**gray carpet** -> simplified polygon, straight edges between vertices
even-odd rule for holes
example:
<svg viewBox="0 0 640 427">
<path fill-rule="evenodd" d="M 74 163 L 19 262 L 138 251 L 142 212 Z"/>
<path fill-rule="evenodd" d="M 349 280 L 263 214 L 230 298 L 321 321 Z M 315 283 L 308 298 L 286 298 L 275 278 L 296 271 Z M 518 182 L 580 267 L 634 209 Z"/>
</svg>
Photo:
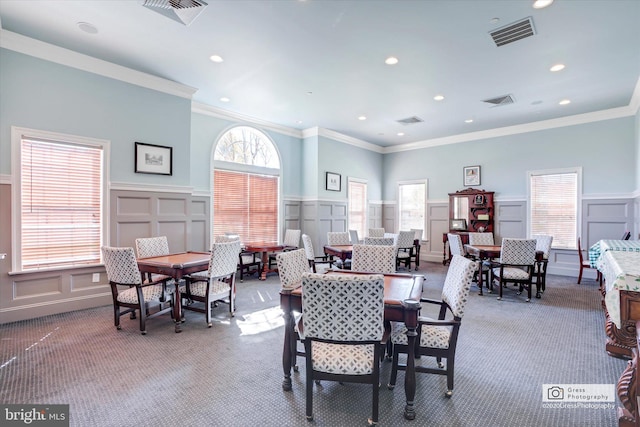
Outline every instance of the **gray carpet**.
<svg viewBox="0 0 640 427">
<path fill-rule="evenodd" d="M 238 285 L 238 314 L 231 320 L 224 305 L 216 309 L 214 327 L 207 328 L 202 313 L 187 312 L 182 334 L 175 334 L 169 315 L 147 321 L 147 336 L 140 335 L 137 321 L 123 316 L 121 332 L 113 326 L 112 307 L 108 306 L 0 325 L 0 403 L 70 404 L 71 426 L 171 426 L 182 425 L 215 426 L 350 426 L 365 425 L 370 412 L 370 386 L 324 382 L 314 391 L 314 423 L 305 421 L 304 362 L 299 358 L 300 372 L 293 375 L 293 392 L 281 391 L 283 325 L 279 310 L 279 278 L 271 274 L 266 282 L 248 279 Z M 617 426 L 616 404 L 607 409 L 545 409 L 542 405 L 542 383 L 586 384 L 597 383 L 615 384 L 627 363 L 605 354 L 604 318 L 596 282 L 588 280 L 577 286 L 573 277 L 549 276 L 546 294 L 530 303 L 509 288 L 501 302 L 492 295 L 479 296 L 474 285 L 460 332 L 456 362 L 455 390 L 452 399 L 445 398 L 446 377 L 418 373 L 416 401 L 417 418 L 411 422 L 404 420 L 404 374 L 399 372 L 398 385 L 392 392 L 384 386 L 380 389 L 380 424 L 388 426 Z M 421 273 L 426 274 L 425 296 L 438 297 L 447 268 L 435 263 L 423 263 Z M 382 367 L 382 383 L 387 384 L 391 364 L 386 361 Z M 424 358 L 417 363 L 434 364 L 434 360 Z"/>
</svg>

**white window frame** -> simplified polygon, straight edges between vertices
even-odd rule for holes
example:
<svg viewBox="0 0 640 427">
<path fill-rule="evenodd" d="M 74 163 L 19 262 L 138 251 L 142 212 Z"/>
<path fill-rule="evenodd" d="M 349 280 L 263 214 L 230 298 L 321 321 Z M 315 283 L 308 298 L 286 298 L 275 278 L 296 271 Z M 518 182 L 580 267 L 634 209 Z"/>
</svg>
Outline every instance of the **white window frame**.
<svg viewBox="0 0 640 427">
<path fill-rule="evenodd" d="M 424 201 L 424 218 L 422 226 L 423 232 L 422 240 L 428 240 L 427 226 L 428 220 L 428 179 L 419 179 L 421 180 L 416 180 L 398 181 L 397 184 L 397 220 L 398 230 L 403 230 L 401 222 L 401 215 L 402 205 L 400 196 L 401 190 L 401 186 L 408 185 L 423 184 L 425 188 Z"/>
<path fill-rule="evenodd" d="M 569 168 L 563 168 L 542 170 L 530 171 L 527 172 L 527 223 L 526 227 L 528 236 L 532 236 L 532 213 L 533 205 L 532 201 L 531 180 L 533 176 L 576 173 L 576 222 L 575 227 L 576 237 L 569 247 L 560 247 L 556 245 L 557 242 L 554 238 L 553 245 L 554 248 L 563 249 L 577 249 L 577 237 L 581 235 L 582 213 L 582 167 L 573 167 Z"/>
<path fill-rule="evenodd" d="M 369 211 L 368 188 L 368 180 L 352 177 L 347 177 L 347 231 L 352 228 L 350 227 L 351 219 L 351 212 L 350 205 L 351 207 L 350 183 L 357 183 L 365 185 L 365 193 L 364 197 L 365 201 L 363 217 L 363 231 L 359 234 L 359 238 L 364 238 L 368 230 L 368 226 L 367 228 L 369 217 L 368 215 Z"/>
<path fill-rule="evenodd" d="M 12 126 L 11 131 L 12 153 L 12 207 L 11 211 L 12 219 L 12 273 L 18 273 L 22 272 L 29 273 L 91 267 L 95 264 L 86 264 L 75 266 L 53 267 L 49 268 L 22 270 L 22 223 L 21 218 L 22 204 L 21 200 L 22 164 L 22 138 L 28 138 L 41 139 L 70 144 L 75 144 L 88 147 L 100 148 L 103 152 L 103 163 L 101 197 L 101 213 L 102 217 L 101 230 L 101 245 L 108 245 L 109 227 L 109 195 L 110 141 L 101 139 Z M 102 261 L 94 265 L 102 265 Z"/>
</svg>

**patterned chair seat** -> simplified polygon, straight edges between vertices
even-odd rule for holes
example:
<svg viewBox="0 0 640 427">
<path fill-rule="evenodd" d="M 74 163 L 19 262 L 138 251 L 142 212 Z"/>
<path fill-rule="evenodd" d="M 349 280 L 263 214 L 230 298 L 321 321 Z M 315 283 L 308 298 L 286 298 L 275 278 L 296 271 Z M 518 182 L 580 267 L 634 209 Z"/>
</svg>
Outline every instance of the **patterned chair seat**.
<svg viewBox="0 0 640 427">
<path fill-rule="evenodd" d="M 522 269 L 515 267 L 504 267 L 502 278 L 509 280 L 525 280 L 529 277 L 529 273 Z M 500 278 L 500 268 L 494 268 L 493 271 L 494 277 Z"/>
<path fill-rule="evenodd" d="M 312 361 L 314 369 L 318 371 L 336 374 L 349 375 L 365 375 L 373 373 L 373 367 L 374 345 L 346 345 L 327 343 L 314 341 L 312 344 Z"/>
<path fill-rule="evenodd" d="M 190 288 L 191 296 L 205 297 L 206 290 L 207 284 L 207 279 L 205 275 L 204 281 L 195 281 L 191 283 Z M 218 280 L 214 280 L 211 284 L 210 290 L 210 294 L 213 295 L 224 293 L 230 291 L 231 287 L 229 283 Z M 186 291 L 186 285 L 180 285 L 180 293 L 185 295 Z"/>
<path fill-rule="evenodd" d="M 146 302 L 153 301 L 159 301 L 163 294 L 163 285 L 151 285 L 142 287 L 143 297 Z M 119 302 L 131 304 L 139 304 L 137 290 L 135 287 L 133 287 L 126 290 L 120 292 L 117 297 L 117 301 Z"/>
<path fill-rule="evenodd" d="M 424 324 L 423 323 L 420 334 L 420 341 L 419 345 L 422 347 L 433 348 L 448 349 L 449 345 L 452 328 L 451 326 L 440 326 Z M 402 345 L 408 345 L 408 340 L 406 334 L 407 330 L 403 323 L 393 322 L 391 336 L 392 342 Z M 428 322 L 431 321 L 435 321 L 435 319 L 425 317 L 421 317 L 420 320 Z"/>
</svg>

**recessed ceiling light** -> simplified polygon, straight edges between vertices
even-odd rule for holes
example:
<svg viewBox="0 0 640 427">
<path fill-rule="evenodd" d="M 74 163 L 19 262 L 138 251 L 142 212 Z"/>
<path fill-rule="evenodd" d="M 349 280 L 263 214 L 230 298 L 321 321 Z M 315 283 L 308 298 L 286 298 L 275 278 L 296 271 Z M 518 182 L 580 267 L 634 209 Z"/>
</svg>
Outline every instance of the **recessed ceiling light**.
<svg viewBox="0 0 640 427">
<path fill-rule="evenodd" d="M 307 95 L 311 95 L 314 93 L 311 91 L 306 92 Z"/>
<path fill-rule="evenodd" d="M 541 9 L 547 7 L 552 4 L 554 0 L 535 0 L 533 4 L 533 8 L 536 9 Z"/>
<path fill-rule="evenodd" d="M 555 72 L 563 70 L 565 67 L 565 65 L 563 64 L 554 64 L 550 69 L 551 72 Z"/>
<path fill-rule="evenodd" d="M 444 96 L 439 94 L 439 95 L 434 96 L 434 100 L 439 101 L 444 100 Z"/>
<path fill-rule="evenodd" d="M 466 121 L 465 119 L 465 123 L 471 123 L 475 120 L 471 119 L 467 119 Z"/>
<path fill-rule="evenodd" d="M 85 22 L 77 22 L 77 25 L 79 29 L 89 34 L 94 34 L 98 33 L 98 29 L 92 24 Z"/>
<path fill-rule="evenodd" d="M 363 121 L 367 119 L 367 117 L 363 115 L 362 115 L 358 117 L 358 120 Z"/>
<path fill-rule="evenodd" d="M 225 97 L 221 97 L 220 100 L 222 102 L 229 102 L 230 100 L 229 98 Z"/>
<path fill-rule="evenodd" d="M 489 20 L 491 21 L 488 21 L 492 24 L 497 24 L 500 20 L 500 18 L 496 17 L 493 18 Z"/>
<path fill-rule="evenodd" d="M 221 56 L 217 55 L 213 55 L 209 57 L 212 62 L 218 63 L 222 63 L 224 60 Z"/>
<path fill-rule="evenodd" d="M 398 63 L 398 59 L 395 57 L 392 56 L 385 59 L 385 64 L 390 65 L 394 65 Z"/>
<path fill-rule="evenodd" d="M 399 132 L 398 131 L 397 136 L 403 136 L 406 134 L 403 132 Z"/>
<path fill-rule="evenodd" d="M 303 122 L 302 120 L 299 120 L 295 123 L 300 124 L 304 123 Z"/>
<path fill-rule="evenodd" d="M 572 102 L 568 99 L 564 99 L 559 102 L 559 105 L 567 105 L 571 103 Z"/>
<path fill-rule="evenodd" d="M 539 100 L 535 100 L 537 101 L 534 101 L 530 104 L 533 105 L 538 105 L 543 103 L 543 101 Z"/>
</svg>

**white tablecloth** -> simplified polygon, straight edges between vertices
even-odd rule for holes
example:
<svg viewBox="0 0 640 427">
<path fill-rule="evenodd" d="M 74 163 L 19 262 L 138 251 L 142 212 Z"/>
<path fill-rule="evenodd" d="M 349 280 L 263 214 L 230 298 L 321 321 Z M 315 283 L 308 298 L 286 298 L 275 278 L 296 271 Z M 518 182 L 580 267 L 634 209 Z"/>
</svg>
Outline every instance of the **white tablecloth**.
<svg viewBox="0 0 640 427">
<path fill-rule="evenodd" d="M 605 302 L 610 318 L 618 328 L 621 328 L 620 309 L 620 290 L 640 292 L 640 252 L 605 251 L 600 257 L 598 263 L 598 268 L 602 273 L 606 282 L 606 289 Z"/>
</svg>

